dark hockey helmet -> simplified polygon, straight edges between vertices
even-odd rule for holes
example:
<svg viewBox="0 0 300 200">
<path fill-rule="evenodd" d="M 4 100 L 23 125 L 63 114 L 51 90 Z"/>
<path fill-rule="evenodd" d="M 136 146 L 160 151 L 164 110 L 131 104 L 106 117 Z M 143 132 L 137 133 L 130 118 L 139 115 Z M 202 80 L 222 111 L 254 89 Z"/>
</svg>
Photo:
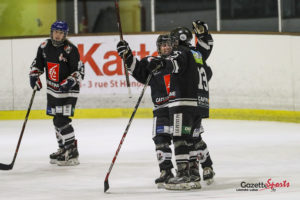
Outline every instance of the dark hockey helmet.
<svg viewBox="0 0 300 200">
<path fill-rule="evenodd" d="M 161 34 L 163 35 L 159 35 L 156 42 L 157 50 L 158 54 L 163 57 L 163 56 L 167 56 L 171 54 L 172 52 L 174 43 L 172 37 L 171 38 L 170 34 Z M 170 49 L 168 52 L 167 50 L 162 52 L 161 49 L 161 47 L 164 45 L 166 45 L 170 47 Z"/>
<path fill-rule="evenodd" d="M 192 37 L 192 33 L 188 28 L 184 27 L 177 27 L 176 29 L 172 30 L 170 34 L 175 40 L 180 45 L 190 46 L 193 35 Z"/>
<path fill-rule="evenodd" d="M 61 46 L 66 39 L 66 35 L 67 36 L 69 30 L 68 25 L 66 22 L 62 21 L 58 21 L 54 22 L 51 26 L 51 33 L 50 35 L 52 43 L 55 46 Z M 53 37 L 53 31 L 56 30 L 64 32 L 64 38 L 60 41 L 54 40 Z"/>
</svg>

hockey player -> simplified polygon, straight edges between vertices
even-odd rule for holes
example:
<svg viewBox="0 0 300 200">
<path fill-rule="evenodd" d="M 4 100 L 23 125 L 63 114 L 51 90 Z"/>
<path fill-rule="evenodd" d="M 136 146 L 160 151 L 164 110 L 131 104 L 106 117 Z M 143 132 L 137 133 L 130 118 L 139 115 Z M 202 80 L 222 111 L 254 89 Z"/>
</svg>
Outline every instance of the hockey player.
<svg viewBox="0 0 300 200">
<path fill-rule="evenodd" d="M 77 140 L 75 139 L 74 130 L 72 126 L 70 117 L 74 115 L 75 107 L 79 93 L 79 86 L 80 82 L 84 77 L 84 65 L 80 60 L 80 56 L 77 48 L 68 40 L 66 38 L 69 29 L 67 23 L 63 21 L 56 21 L 51 26 L 50 39 L 46 40 L 39 46 L 36 57 L 32 63 L 29 76 L 30 78 L 30 84 L 33 89 L 35 88 L 39 91 L 42 87 L 40 79 L 40 75 L 45 72 L 46 76 L 47 90 L 47 115 L 53 116 L 53 122 L 55 129 L 56 136 L 59 148 L 58 151 L 50 155 L 50 163 L 61 166 L 78 165 L 79 161 L 78 159 L 79 155 L 77 147 Z"/>
<path fill-rule="evenodd" d="M 206 64 L 206 60 L 210 54 L 212 49 L 213 41 L 211 35 L 207 31 L 207 25 L 199 20 L 192 23 L 196 30 L 200 29 L 202 30 L 199 34 L 197 33 L 198 42 L 196 48 L 191 46 L 190 42 L 192 38 L 192 34 L 190 30 L 184 27 L 179 27 L 175 29 L 170 34 L 175 37 L 177 41 L 177 50 L 184 51 L 190 51 L 194 57 L 194 60 L 198 63 L 199 83 L 198 88 L 195 88 L 197 95 L 191 95 L 194 93 L 187 94 L 186 98 L 187 97 L 198 98 L 198 104 L 195 110 L 199 113 L 195 115 L 191 130 L 193 135 L 192 140 L 187 138 L 187 143 L 190 148 L 189 157 L 190 177 L 193 188 L 201 188 L 200 182 L 199 165 L 197 160 L 197 156 L 198 157 L 203 170 L 203 178 L 207 184 L 211 184 L 213 179 L 214 173 L 212 167 L 212 163 L 207 147 L 206 143 L 202 140 L 201 133 L 203 133 L 203 128 L 201 124 L 202 118 L 207 118 L 209 106 L 208 101 L 209 96 L 208 93 L 208 82 L 212 76 L 212 72 L 210 68 Z M 195 70 L 190 67 L 186 70 Z M 174 97 L 179 99 L 183 97 Z M 187 108 L 190 106 L 184 106 Z"/>
<path fill-rule="evenodd" d="M 208 66 L 208 69 L 211 70 L 211 68 L 207 65 L 206 61 L 210 55 L 213 47 L 213 39 L 211 35 L 208 31 L 208 25 L 204 22 L 200 20 L 195 20 L 197 21 L 192 22 L 192 27 L 194 31 L 195 35 L 197 39 L 196 50 L 200 51 L 202 55 L 204 65 Z M 209 152 L 208 152 L 206 143 L 202 140 L 201 135 L 199 136 L 201 137 L 195 139 L 194 143 L 197 147 L 197 141 L 198 143 L 200 139 L 200 146 L 202 146 L 203 147 L 199 149 L 204 149 L 204 151 L 200 153 L 199 158 L 200 158 L 200 162 L 203 170 L 203 178 L 209 186 L 213 181 L 213 178 L 215 174 L 214 170 L 213 172 L 212 161 Z M 202 126 L 201 122 L 200 120 L 201 128 Z M 211 77 L 210 77 L 208 81 L 209 81 Z"/>
<path fill-rule="evenodd" d="M 210 68 L 204 64 L 201 53 L 186 45 L 181 45 L 182 41 L 186 41 L 189 37 L 189 42 L 192 37 L 192 34 L 188 29 L 180 27 L 170 33 L 175 38 L 179 44 L 170 59 L 173 64 L 171 79 L 170 83 L 169 106 L 170 120 L 173 127 L 173 141 L 175 149 L 175 154 L 177 166 L 177 173 L 176 177 L 170 179 L 166 185 L 166 189 L 178 190 L 194 188 L 201 188 L 200 181 L 200 176 L 198 168 L 198 162 L 190 160 L 190 157 L 195 156 L 191 153 L 203 147 L 199 142 L 194 142 L 195 138 L 200 136 L 201 130 L 201 119 L 208 117 L 209 112 L 208 81 L 212 75 Z"/>
<path fill-rule="evenodd" d="M 211 70 L 211 68 L 207 65 L 206 61 L 210 55 L 213 47 L 213 39 L 211 35 L 208 31 L 208 25 L 204 22 L 199 20 L 195 20 L 197 21 L 192 22 L 192 27 L 196 36 L 197 39 L 196 50 L 200 51 L 202 55 L 203 60 L 203 64 L 208 66 L 208 69 Z M 200 162 L 203 170 L 203 178 L 209 186 L 213 181 L 213 178 L 215 174 L 215 172 L 213 171 L 211 158 L 209 152 L 208 152 L 206 143 L 201 139 L 201 134 L 200 137 L 194 141 L 194 145 L 197 145 L 197 141 L 201 140 L 200 142 L 200 146 L 204 146 L 200 149 L 204 149 L 204 151 L 200 153 L 199 158 L 200 158 Z M 211 79 L 209 78 L 208 82 Z M 202 123 L 201 126 L 202 128 Z"/>
<path fill-rule="evenodd" d="M 159 168 L 161 173 L 160 177 L 155 180 L 155 182 L 159 188 L 163 188 L 165 183 L 174 176 L 172 172 L 173 165 L 171 160 L 172 158 L 172 152 L 170 146 L 172 137 L 170 127 L 168 107 L 170 79 L 170 74 L 163 65 L 164 65 L 163 60 L 171 54 L 173 48 L 173 44 L 170 35 L 159 35 L 156 44 L 159 57 L 146 57 L 140 60 L 133 56 L 131 49 L 126 41 L 120 41 L 117 45 L 117 49 L 120 57 L 126 57 L 126 64 L 132 76 L 139 82 L 144 84 L 150 73 L 154 73 L 149 83 L 151 90 L 151 95 L 154 106 L 153 113 L 154 118 L 153 123 L 153 131 L 152 136 L 155 146 Z M 158 67 L 162 67 L 158 70 L 154 70 Z"/>
</svg>

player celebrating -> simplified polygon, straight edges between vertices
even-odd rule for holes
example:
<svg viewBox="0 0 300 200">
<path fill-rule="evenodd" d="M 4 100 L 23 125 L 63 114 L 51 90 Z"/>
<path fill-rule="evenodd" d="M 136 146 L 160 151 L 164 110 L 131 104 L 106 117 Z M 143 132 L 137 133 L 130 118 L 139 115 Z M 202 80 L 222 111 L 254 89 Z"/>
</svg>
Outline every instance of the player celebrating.
<svg viewBox="0 0 300 200">
<path fill-rule="evenodd" d="M 159 188 L 163 188 L 165 183 L 174 176 L 172 172 L 173 165 L 171 160 L 172 158 L 172 152 L 170 147 L 172 136 L 170 127 L 168 107 L 170 79 L 170 73 L 165 69 L 167 69 L 164 65 L 163 60 L 171 54 L 173 48 L 173 44 L 170 35 L 159 35 L 156 44 L 159 57 L 146 57 L 140 60 L 133 56 L 131 49 L 126 41 L 120 41 L 117 45 L 117 49 L 120 57 L 126 57 L 126 64 L 130 72 L 135 79 L 144 85 L 150 73 L 154 73 L 149 83 L 151 90 L 151 95 L 154 106 L 153 113 L 154 118 L 153 123 L 153 142 L 154 140 L 161 175 L 155 181 Z"/>
<path fill-rule="evenodd" d="M 203 64 L 208 66 L 208 71 L 212 69 L 207 65 L 206 61 L 210 55 L 213 47 L 213 39 L 211 35 L 208 31 L 208 25 L 204 22 L 199 20 L 195 20 L 197 21 L 192 22 L 192 27 L 197 38 L 196 50 L 200 51 L 202 55 L 203 60 Z M 194 141 L 194 145 L 196 145 L 199 140 L 202 147 L 201 149 L 204 149 L 200 154 L 199 156 L 201 165 L 203 170 L 203 178 L 209 186 L 213 181 L 213 178 L 215 174 L 212 167 L 212 163 L 209 152 L 208 152 L 206 143 L 202 140 L 200 135 L 200 137 Z M 208 81 L 209 81 L 211 77 L 210 77 Z M 201 126 L 202 128 L 202 123 Z"/>
<path fill-rule="evenodd" d="M 192 87 L 196 90 L 181 96 L 180 91 L 175 91 L 180 94 L 173 100 L 183 103 L 181 108 L 190 109 L 192 104 L 188 105 L 183 98 L 184 96 L 187 100 L 194 101 L 192 99 L 197 97 L 198 99 L 197 105 L 194 110 L 194 116 L 191 116 L 191 131 L 193 137 L 186 140 L 190 149 L 189 154 L 190 180 L 193 188 L 201 188 L 200 181 L 199 167 L 197 157 L 198 157 L 203 169 L 203 179 L 209 184 L 211 184 L 213 179 L 214 173 L 212 167 L 212 162 L 207 147 L 206 143 L 202 140 L 201 133 L 203 133 L 203 128 L 201 124 L 202 118 L 207 118 L 209 113 L 208 112 L 209 106 L 208 102 L 209 96 L 208 89 L 208 82 L 212 75 L 211 69 L 206 65 L 206 61 L 212 49 L 213 41 L 211 35 L 207 31 L 207 25 L 199 20 L 193 23 L 194 28 L 203 30 L 197 35 L 198 41 L 196 48 L 191 46 L 190 42 L 192 38 L 192 34 L 190 30 L 184 27 L 178 27 L 171 32 L 171 35 L 176 38 L 177 50 L 185 52 L 192 52 L 187 54 L 189 55 L 193 55 L 193 58 L 190 56 L 190 60 L 194 59 L 198 66 L 196 72 L 194 67 L 186 67 L 186 70 L 189 70 L 193 73 L 198 73 L 199 77 L 193 79 L 197 80 L 198 88 L 194 86 Z M 178 84 L 188 85 L 180 81 L 180 78 L 176 78 Z M 183 77 L 189 77 L 188 71 L 185 76 L 183 72 Z M 193 65 L 192 61 L 189 65 Z M 194 85 L 191 81 L 190 85 Z M 185 113 L 184 109 L 183 109 L 183 113 Z"/>
<path fill-rule="evenodd" d="M 36 57 L 31 65 L 30 78 L 30 84 L 33 89 L 41 90 L 42 86 L 39 76 L 46 71 L 47 95 L 47 115 L 53 116 L 53 122 L 59 147 L 58 151 L 50 155 L 50 163 L 60 165 L 58 166 L 75 165 L 79 165 L 79 160 L 78 159 L 79 155 L 77 147 L 77 141 L 75 138 L 74 130 L 72 126 L 70 117 L 74 115 L 75 107 L 79 93 L 79 85 L 84 76 L 84 66 L 80 60 L 80 56 L 77 48 L 68 40 L 66 38 L 69 29 L 67 23 L 63 21 L 56 21 L 51 26 L 50 38 L 45 41 L 39 46 Z"/>
</svg>

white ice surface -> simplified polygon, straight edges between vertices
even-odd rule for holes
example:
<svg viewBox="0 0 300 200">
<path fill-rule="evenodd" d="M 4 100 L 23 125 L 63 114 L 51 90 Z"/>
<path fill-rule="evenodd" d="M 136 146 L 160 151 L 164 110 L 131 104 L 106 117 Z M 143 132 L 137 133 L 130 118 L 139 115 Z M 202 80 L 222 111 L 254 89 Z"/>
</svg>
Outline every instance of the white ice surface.
<svg viewBox="0 0 300 200">
<path fill-rule="evenodd" d="M 17 159 L 13 170 L 7 171 L 0 171 L 0 200 L 71 200 L 118 199 L 123 200 L 170 199 L 174 200 L 233 199 L 252 200 L 273 199 L 300 199 L 300 124 L 272 122 L 218 120 L 205 120 L 203 123 L 205 130 L 203 137 L 208 145 L 216 173 L 214 185 L 207 186 L 202 182 L 202 190 L 180 191 L 169 191 L 155 188 L 154 179 L 160 176 L 154 150 L 154 145 L 151 138 L 152 119 L 134 119 L 130 128 L 109 178 L 110 188 L 107 193 L 103 193 L 104 185 L 104 179 L 129 119 L 74 119 L 73 124 L 78 141 L 81 165 L 74 167 L 59 167 L 55 165 L 50 165 L 48 157 L 50 153 L 56 150 L 57 146 L 52 120 L 29 120 L 27 125 Z M 0 121 L 0 163 L 9 164 L 13 157 L 23 122 L 24 121 Z M 291 185 L 287 188 L 276 188 L 276 191 L 265 190 L 261 191 L 237 191 L 243 181 L 250 183 L 266 183 L 269 178 L 276 183 L 286 181 Z"/>
</svg>

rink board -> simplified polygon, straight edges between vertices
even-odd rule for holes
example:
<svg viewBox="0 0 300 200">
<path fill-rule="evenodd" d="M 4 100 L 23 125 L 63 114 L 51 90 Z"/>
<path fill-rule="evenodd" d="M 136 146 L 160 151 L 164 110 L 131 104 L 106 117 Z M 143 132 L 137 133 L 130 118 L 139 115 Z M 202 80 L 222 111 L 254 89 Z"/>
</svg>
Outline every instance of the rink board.
<svg viewBox="0 0 300 200">
<path fill-rule="evenodd" d="M 218 109 L 247 109 L 300 111 L 300 61 L 298 57 L 300 49 L 300 37 L 291 35 L 249 34 L 213 34 L 215 46 L 207 62 L 213 70 L 213 77 L 209 83 L 210 93 L 210 107 Z M 95 36 L 85 36 L 71 37 L 70 39 L 78 48 L 85 66 L 85 77 L 82 83 L 80 95 L 77 104 L 77 108 L 84 109 L 113 108 L 132 108 L 135 104 L 143 86 L 130 76 L 131 89 L 133 98 L 129 99 L 123 70 L 122 61 L 116 50 L 116 46 L 119 39 L 119 35 L 99 35 Z M 37 48 L 45 38 L 19 38 L 21 39 L 0 40 L 0 52 L 3 58 L 0 62 L 0 71 L 7 76 L 0 81 L 0 110 L 26 110 L 32 93 L 28 78 L 29 68 L 36 54 Z M 153 55 L 157 54 L 155 43 L 158 34 L 134 34 L 125 36 L 138 60 L 147 55 Z M 44 87 L 42 91 L 36 94 L 32 110 L 43 110 L 46 106 L 45 75 L 41 79 Z M 140 107 L 145 108 L 151 108 L 152 104 L 150 96 L 150 89 L 147 89 Z"/>
</svg>

